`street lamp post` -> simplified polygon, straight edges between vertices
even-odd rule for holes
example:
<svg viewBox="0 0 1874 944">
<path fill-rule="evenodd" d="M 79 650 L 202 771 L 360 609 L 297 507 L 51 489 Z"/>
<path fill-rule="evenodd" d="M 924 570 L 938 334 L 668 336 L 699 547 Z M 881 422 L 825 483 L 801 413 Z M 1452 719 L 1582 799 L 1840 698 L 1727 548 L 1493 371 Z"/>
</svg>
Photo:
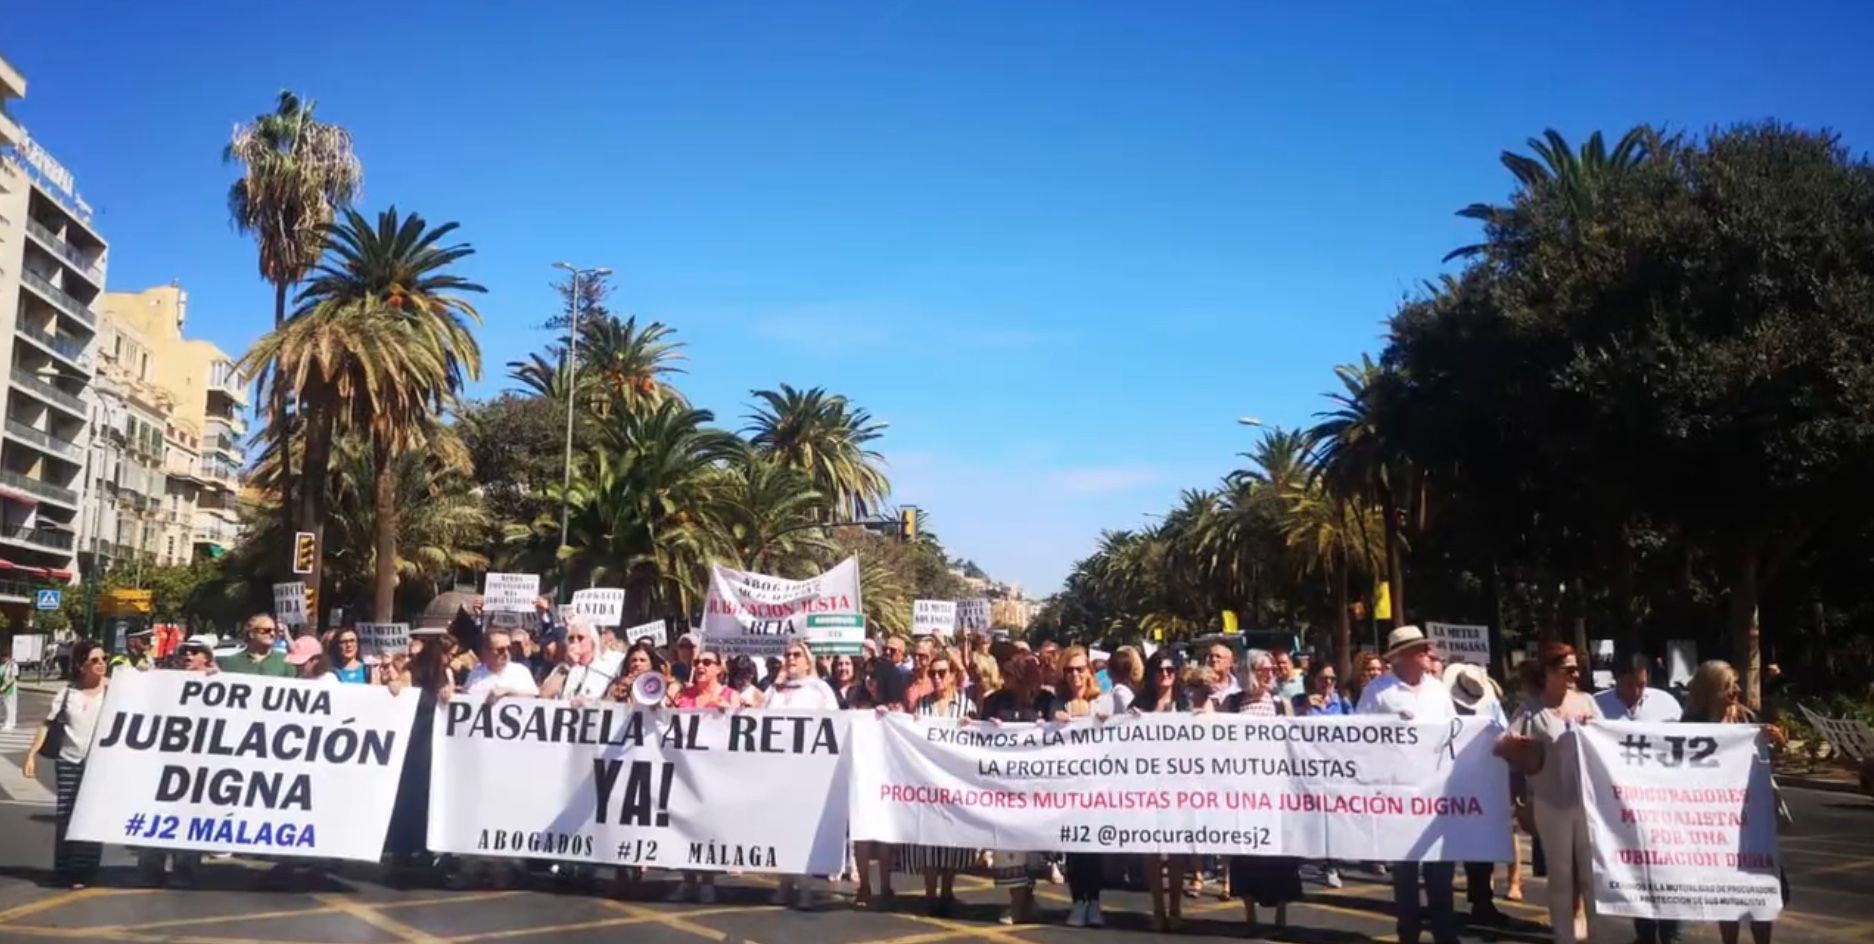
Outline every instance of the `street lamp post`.
<svg viewBox="0 0 1874 944">
<path fill-rule="evenodd" d="M 577 332 L 581 305 L 580 282 L 582 277 L 595 278 L 611 274 L 612 270 L 607 267 L 581 269 L 559 260 L 552 267 L 569 271 L 571 280 L 567 362 L 565 395 L 567 400 L 563 471 L 561 530 L 559 547 L 563 550 L 568 541 L 570 508 L 569 500 L 572 450 L 576 399 L 574 382 L 576 374 Z M 561 565 L 560 602 L 568 602 L 569 584 L 565 568 Z"/>
</svg>

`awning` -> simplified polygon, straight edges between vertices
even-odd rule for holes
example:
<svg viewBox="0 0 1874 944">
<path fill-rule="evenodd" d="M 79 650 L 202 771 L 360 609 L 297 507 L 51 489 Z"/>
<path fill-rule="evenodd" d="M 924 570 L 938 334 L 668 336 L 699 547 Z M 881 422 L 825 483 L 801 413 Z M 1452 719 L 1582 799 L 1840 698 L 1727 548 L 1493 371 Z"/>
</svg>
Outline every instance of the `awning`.
<svg viewBox="0 0 1874 944">
<path fill-rule="evenodd" d="M 50 569 L 45 572 L 47 576 L 57 580 L 70 581 L 73 576 L 72 572 L 60 569 Z"/>
<path fill-rule="evenodd" d="M 44 568 L 22 565 L 0 558 L 0 571 L 17 572 L 40 577 L 46 577 L 53 573 Z M 67 580 L 70 574 L 66 574 Z"/>
<path fill-rule="evenodd" d="M 0 485 L 0 497 L 25 504 L 36 506 L 39 502 L 37 498 L 21 491 Z"/>
</svg>

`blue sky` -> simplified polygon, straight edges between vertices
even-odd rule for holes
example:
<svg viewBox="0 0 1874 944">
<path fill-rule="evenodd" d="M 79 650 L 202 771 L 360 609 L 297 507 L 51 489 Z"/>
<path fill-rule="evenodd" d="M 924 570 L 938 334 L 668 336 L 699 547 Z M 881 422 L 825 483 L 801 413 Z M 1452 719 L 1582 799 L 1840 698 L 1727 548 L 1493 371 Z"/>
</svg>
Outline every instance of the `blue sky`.
<svg viewBox="0 0 1874 944">
<path fill-rule="evenodd" d="M 1382 319 L 1472 231 L 1452 210 L 1508 191 L 1496 154 L 1553 125 L 1574 139 L 1648 120 L 1688 129 L 1765 116 L 1840 130 L 1858 152 L 1874 140 L 1874 31 L 1861 4 L 1365 5 L 1137 2 L 593 3 L 214 3 L 14 4 L 0 50 L 31 83 L 13 112 L 75 175 L 112 247 L 111 287 L 128 290 L 179 279 L 191 294 L 191 330 L 239 353 L 271 320 L 251 245 L 228 227 L 220 149 L 234 123 L 267 109 L 282 86 L 319 100 L 319 115 L 352 128 L 366 171 L 364 203 L 458 221 L 479 251 L 465 270 L 487 286 L 483 394 L 506 386 L 504 363 L 542 345 L 554 259 L 617 269 L 615 310 L 672 323 L 690 347 L 686 393 L 739 427 L 751 389 L 786 382 L 841 391 L 891 425 L 884 446 L 900 502 L 923 505 L 949 548 L 1038 593 L 1050 592 L 1104 528 L 1139 527 L 1186 488 L 1215 482 L 1251 443 L 1238 415 L 1289 425 L 1309 423 L 1337 365 L 1377 348 Z"/>
</svg>

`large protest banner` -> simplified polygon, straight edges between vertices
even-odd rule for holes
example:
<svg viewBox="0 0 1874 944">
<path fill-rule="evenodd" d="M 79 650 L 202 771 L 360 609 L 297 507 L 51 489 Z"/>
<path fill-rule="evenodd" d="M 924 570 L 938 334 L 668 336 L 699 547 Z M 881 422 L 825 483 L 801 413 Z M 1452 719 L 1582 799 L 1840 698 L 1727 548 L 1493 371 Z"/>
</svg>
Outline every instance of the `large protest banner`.
<svg viewBox="0 0 1874 944">
<path fill-rule="evenodd" d="M 428 846 L 436 852 L 585 861 L 624 866 L 824 874 L 840 872 L 844 849 L 848 794 L 849 717 L 846 713 L 716 712 L 649 710 L 610 701 L 580 708 L 563 702 L 513 698 L 492 702 L 460 696 L 437 708 L 430 799 Z"/>
<path fill-rule="evenodd" d="M 378 861 L 381 855 L 419 697 L 412 690 L 393 697 L 384 687 L 330 684 L 247 675 L 121 670 L 113 675 L 70 826 L 71 838 L 122 845 L 237 853 Z"/>
<path fill-rule="evenodd" d="M 1448 723 L 1412 723 L 1384 717 L 1285 719 L 1236 714 L 1160 715 L 1043 725 L 965 726 L 904 716 L 863 714 L 854 720 L 852 838 L 1029 851 L 1258 854 L 1383 861 L 1410 860 L 1508 861 L 1511 851 L 1508 770 L 1491 752 L 1500 729 L 1480 718 Z"/>
<path fill-rule="evenodd" d="M 816 577 L 803 580 L 790 580 L 713 565 L 702 627 L 707 646 L 725 655 L 779 656 L 792 638 L 801 637 L 811 643 L 823 639 L 831 642 L 848 641 L 856 627 L 858 637 L 864 637 L 862 619 L 827 619 L 831 617 L 863 617 L 857 557 L 851 557 Z"/>
<path fill-rule="evenodd" d="M 1590 838 L 1594 856 L 1593 897 L 1600 912 L 1633 917 L 1703 921 L 1773 920 L 1782 909 L 1776 799 L 1769 763 L 1758 750 L 1759 728 L 1755 725 L 1603 722 L 1577 728 Z"/>
</svg>

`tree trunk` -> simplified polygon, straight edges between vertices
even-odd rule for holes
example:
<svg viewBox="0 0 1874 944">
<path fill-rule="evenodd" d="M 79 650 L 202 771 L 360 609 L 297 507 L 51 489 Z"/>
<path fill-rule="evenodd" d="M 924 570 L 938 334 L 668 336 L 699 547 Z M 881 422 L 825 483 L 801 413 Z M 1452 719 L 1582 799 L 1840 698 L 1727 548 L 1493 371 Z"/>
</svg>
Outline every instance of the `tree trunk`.
<svg viewBox="0 0 1874 944">
<path fill-rule="evenodd" d="M 323 579 L 323 530 L 328 507 L 328 486 L 330 459 L 334 432 L 333 421 L 329 416 L 308 414 L 305 434 L 305 453 L 299 491 L 297 530 L 311 533 L 314 537 L 315 553 L 313 557 L 311 573 L 304 576 L 307 587 L 315 589 L 318 604 L 324 604 Z M 308 625 L 316 632 L 322 628 L 321 605 L 308 612 Z"/>
<path fill-rule="evenodd" d="M 373 443 L 374 457 L 375 495 L 373 520 L 375 553 L 374 596 L 373 613 L 377 622 L 393 622 L 394 600 L 397 583 L 397 552 L 398 510 L 396 506 L 396 479 L 393 456 L 387 443 Z"/>
<path fill-rule="evenodd" d="M 1581 682 L 1585 688 L 1591 684 L 1592 677 L 1590 668 L 1591 656 L 1588 634 L 1587 603 L 1585 588 L 1585 580 L 1578 574 L 1569 582 L 1573 613 L 1572 644 L 1576 651 L 1578 661 L 1583 667 L 1583 676 Z"/>
<path fill-rule="evenodd" d="M 1761 708 L 1760 664 L 1758 611 L 1760 591 L 1759 578 L 1760 550 L 1754 541 L 1740 549 L 1735 560 L 1731 589 L 1729 623 L 1733 667 L 1737 672 L 1743 699 L 1753 710 Z"/>
<path fill-rule="evenodd" d="M 1333 645 L 1335 663 L 1338 677 L 1349 680 L 1355 671 L 1351 664 L 1351 635 L 1352 629 L 1350 607 L 1350 567 L 1344 552 L 1337 554 L 1334 585 L 1337 614 Z"/>
<path fill-rule="evenodd" d="M 272 399 L 273 425 L 278 442 L 280 514 L 289 539 L 295 529 L 296 509 L 293 499 L 292 455 L 290 450 L 292 439 L 292 421 L 288 414 L 288 399 L 285 383 L 279 374 L 277 362 L 274 369 Z M 284 324 L 288 284 L 282 281 L 275 283 L 275 306 L 274 327 L 277 332 Z M 288 561 L 281 573 L 291 575 L 293 568 L 292 562 L 293 548 L 290 539 L 287 545 Z"/>
<path fill-rule="evenodd" d="M 1635 601 L 1637 596 L 1635 576 L 1636 556 L 1627 525 L 1623 522 L 1614 532 L 1614 560 L 1610 581 L 1617 636 L 1620 646 L 1631 651 L 1638 650 L 1641 643 Z"/>
<path fill-rule="evenodd" d="M 1389 487 L 1383 486 L 1378 490 L 1384 521 L 1384 538 L 1392 619 L 1392 626 L 1396 627 L 1408 624 L 1402 557 L 1398 534 L 1399 526 L 1397 505 Z"/>
<path fill-rule="evenodd" d="M 1491 653 L 1491 664 L 1489 668 L 1498 679 L 1511 680 L 1509 655 L 1507 651 L 1502 602 L 1502 580 L 1497 559 L 1493 555 L 1491 559 L 1487 587 L 1491 609 L 1490 624 L 1487 628 L 1487 638 Z"/>
</svg>

